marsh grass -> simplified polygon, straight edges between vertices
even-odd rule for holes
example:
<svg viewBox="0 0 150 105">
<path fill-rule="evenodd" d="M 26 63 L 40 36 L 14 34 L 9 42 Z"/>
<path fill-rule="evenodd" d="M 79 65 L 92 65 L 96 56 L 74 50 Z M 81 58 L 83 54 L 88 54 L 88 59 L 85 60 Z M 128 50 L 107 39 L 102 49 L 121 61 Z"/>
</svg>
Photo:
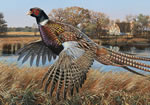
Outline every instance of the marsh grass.
<svg viewBox="0 0 150 105">
<path fill-rule="evenodd" d="M 0 38 L 0 40 L 1 44 L 0 45 L 5 44 L 10 44 L 19 43 L 23 42 L 21 43 L 27 43 L 35 41 L 40 39 L 40 37 L 7 37 L 3 38 Z"/>
<path fill-rule="evenodd" d="M 43 89 L 41 86 L 41 79 L 45 72 L 47 71 L 48 67 L 38 68 L 18 68 L 15 64 L 9 65 L 0 63 L 0 105 L 149 105 L 150 103 L 150 81 L 146 78 L 141 77 L 127 72 L 120 72 L 116 73 L 110 72 L 100 72 L 96 70 L 90 70 L 88 74 L 87 79 L 84 84 L 79 93 L 76 93 L 73 97 L 69 96 L 66 100 L 61 99 L 60 101 L 56 100 L 55 96 L 51 98 L 50 98 L 48 94 L 44 93 Z"/>
<path fill-rule="evenodd" d="M 35 33 L 33 32 L 7 32 L 7 35 L 35 35 Z M 39 32 L 37 32 L 36 35 L 39 35 Z"/>
</svg>

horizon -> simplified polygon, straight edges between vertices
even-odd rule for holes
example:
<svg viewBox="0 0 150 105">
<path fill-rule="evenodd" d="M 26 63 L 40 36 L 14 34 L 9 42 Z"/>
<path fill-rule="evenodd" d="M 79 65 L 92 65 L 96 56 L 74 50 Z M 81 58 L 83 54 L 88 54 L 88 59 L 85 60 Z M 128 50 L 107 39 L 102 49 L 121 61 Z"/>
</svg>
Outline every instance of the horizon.
<svg viewBox="0 0 150 105">
<path fill-rule="evenodd" d="M 99 12 L 101 12 L 105 14 L 112 20 L 120 19 L 121 21 L 125 20 L 125 16 L 130 15 L 137 15 L 141 13 L 145 15 L 149 15 L 150 6 L 149 5 L 150 1 L 146 0 L 140 1 L 142 0 L 134 0 L 130 1 L 128 0 L 124 1 L 116 0 L 94 0 L 54 0 L 56 1 L 45 0 L 44 2 L 39 0 L 40 1 L 28 0 L 24 1 L 16 0 L 11 1 L 5 0 L 6 1 L 1 1 L 2 4 L 0 8 L 0 12 L 2 12 L 7 23 L 8 27 L 20 27 L 31 26 L 36 22 L 34 18 L 26 15 L 26 14 L 30 8 L 35 7 L 39 7 L 43 9 L 48 15 L 52 9 L 63 8 L 69 7 L 76 6 Z"/>
</svg>

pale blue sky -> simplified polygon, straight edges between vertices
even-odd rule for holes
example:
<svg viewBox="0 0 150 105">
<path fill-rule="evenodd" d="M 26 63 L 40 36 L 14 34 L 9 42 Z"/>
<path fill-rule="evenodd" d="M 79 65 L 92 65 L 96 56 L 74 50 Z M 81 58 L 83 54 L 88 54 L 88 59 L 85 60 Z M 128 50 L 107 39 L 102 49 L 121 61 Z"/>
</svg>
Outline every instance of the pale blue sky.
<svg viewBox="0 0 150 105">
<path fill-rule="evenodd" d="M 45 10 L 48 14 L 52 9 L 69 7 L 73 6 L 77 6 L 85 8 L 96 11 L 102 12 L 106 14 L 111 18 L 109 19 L 119 19 L 124 20 L 126 15 L 130 14 L 135 15 L 142 13 L 146 15 L 150 15 L 150 0 L 0 0 L 0 12 L 4 13 L 5 19 L 7 22 L 8 26 L 32 26 L 33 23 L 35 23 L 35 19 L 31 17 L 26 15 L 27 11 L 32 7 L 39 7 Z"/>
</svg>

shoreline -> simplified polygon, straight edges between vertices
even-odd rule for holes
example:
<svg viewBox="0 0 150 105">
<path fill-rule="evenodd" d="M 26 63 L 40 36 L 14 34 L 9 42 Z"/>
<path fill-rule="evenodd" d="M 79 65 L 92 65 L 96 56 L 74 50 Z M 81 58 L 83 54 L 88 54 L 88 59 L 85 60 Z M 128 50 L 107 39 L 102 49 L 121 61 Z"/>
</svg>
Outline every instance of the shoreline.
<svg viewBox="0 0 150 105">
<path fill-rule="evenodd" d="M 125 46 L 150 46 L 150 39 L 146 38 L 140 38 L 132 37 L 130 38 L 125 36 L 121 36 L 117 38 L 108 38 L 102 39 L 104 38 L 98 39 L 91 39 L 93 40 L 100 45 L 105 45 L 118 46 L 122 46 L 120 47 Z M 26 42 L 29 42 L 27 41 L 28 39 L 31 40 L 31 38 L 36 39 L 40 37 L 40 33 L 38 32 L 37 31 L 36 36 L 34 32 L 7 32 L 6 35 L 0 35 L 0 40 L 2 40 L 3 38 L 3 40 L 7 39 L 8 40 L 10 38 L 12 38 L 12 41 L 18 41 L 20 42 L 20 40 L 27 39 Z M 22 38 L 19 40 L 18 39 L 18 38 Z"/>
</svg>

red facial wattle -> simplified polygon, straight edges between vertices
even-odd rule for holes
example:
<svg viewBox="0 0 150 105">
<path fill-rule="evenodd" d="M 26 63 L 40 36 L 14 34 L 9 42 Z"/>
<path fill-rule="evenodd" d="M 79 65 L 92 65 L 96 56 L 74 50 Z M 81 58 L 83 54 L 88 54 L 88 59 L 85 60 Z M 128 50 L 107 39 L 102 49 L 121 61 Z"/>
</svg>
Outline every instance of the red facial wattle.
<svg viewBox="0 0 150 105">
<path fill-rule="evenodd" d="M 39 10 L 35 9 L 31 11 L 33 12 L 32 13 L 37 16 L 39 15 Z"/>
</svg>

